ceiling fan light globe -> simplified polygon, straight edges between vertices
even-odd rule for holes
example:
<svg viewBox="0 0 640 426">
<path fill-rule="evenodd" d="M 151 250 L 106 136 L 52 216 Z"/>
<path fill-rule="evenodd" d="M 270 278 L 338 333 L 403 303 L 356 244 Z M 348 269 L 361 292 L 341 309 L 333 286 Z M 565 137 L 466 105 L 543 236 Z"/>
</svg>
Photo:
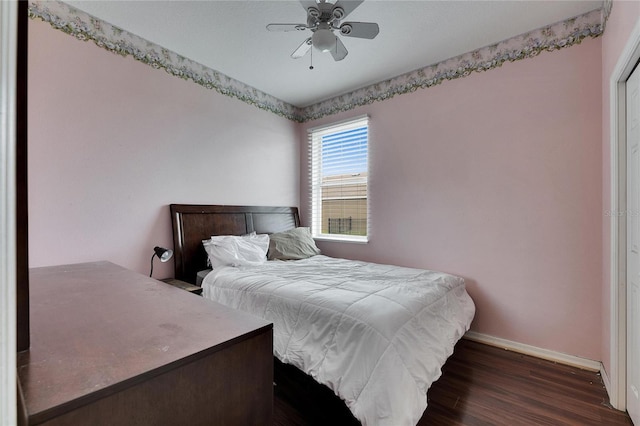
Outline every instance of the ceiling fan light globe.
<svg viewBox="0 0 640 426">
<path fill-rule="evenodd" d="M 323 52 L 327 52 L 334 48 L 336 44 L 336 37 L 331 30 L 325 29 L 320 29 L 315 31 L 312 37 L 312 43 L 315 48 Z"/>
</svg>

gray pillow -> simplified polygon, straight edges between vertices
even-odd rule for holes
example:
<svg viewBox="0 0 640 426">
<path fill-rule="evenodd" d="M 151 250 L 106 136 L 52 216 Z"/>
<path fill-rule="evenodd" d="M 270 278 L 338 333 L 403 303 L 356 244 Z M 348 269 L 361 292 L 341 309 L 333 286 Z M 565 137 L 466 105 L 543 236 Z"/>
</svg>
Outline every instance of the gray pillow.
<svg viewBox="0 0 640 426">
<path fill-rule="evenodd" d="M 300 260 L 320 254 L 320 251 L 316 245 L 311 235 L 310 228 L 306 227 L 298 227 L 285 232 L 270 234 L 269 247 L 267 256 L 269 260 Z"/>
</svg>

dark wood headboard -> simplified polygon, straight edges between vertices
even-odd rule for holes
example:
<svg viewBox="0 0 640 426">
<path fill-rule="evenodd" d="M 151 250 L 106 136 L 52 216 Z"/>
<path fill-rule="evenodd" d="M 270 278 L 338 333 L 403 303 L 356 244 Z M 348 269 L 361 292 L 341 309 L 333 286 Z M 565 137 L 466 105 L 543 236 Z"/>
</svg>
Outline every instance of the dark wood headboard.
<svg viewBox="0 0 640 426">
<path fill-rule="evenodd" d="M 170 204 L 173 231 L 175 274 L 175 278 L 192 283 L 196 282 L 196 273 L 207 268 L 206 263 L 207 256 L 201 241 L 216 235 L 242 235 L 254 232 L 261 234 L 279 232 L 294 228 L 300 225 L 297 207 L 234 206 L 224 205 L 198 205 Z"/>
</svg>

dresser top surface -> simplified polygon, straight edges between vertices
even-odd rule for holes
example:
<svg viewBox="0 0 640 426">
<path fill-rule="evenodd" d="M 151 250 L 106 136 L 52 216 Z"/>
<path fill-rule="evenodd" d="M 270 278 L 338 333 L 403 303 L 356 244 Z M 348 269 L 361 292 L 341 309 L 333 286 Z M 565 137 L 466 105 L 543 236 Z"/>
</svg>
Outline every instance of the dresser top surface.
<svg viewBox="0 0 640 426">
<path fill-rule="evenodd" d="M 100 398 L 117 391 L 146 376 L 152 377 L 272 328 L 271 323 L 211 301 L 108 262 L 87 263 L 30 269 L 30 322 L 31 348 L 18 354 L 18 372 L 29 416 L 43 414 L 62 405 Z"/>
</svg>

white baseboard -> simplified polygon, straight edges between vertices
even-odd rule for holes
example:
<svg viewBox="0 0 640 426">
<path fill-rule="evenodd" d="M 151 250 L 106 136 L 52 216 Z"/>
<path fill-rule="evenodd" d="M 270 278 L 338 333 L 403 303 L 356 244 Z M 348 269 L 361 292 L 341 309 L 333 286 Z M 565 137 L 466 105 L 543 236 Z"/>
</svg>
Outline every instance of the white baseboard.
<svg viewBox="0 0 640 426">
<path fill-rule="evenodd" d="M 468 331 L 463 337 L 466 339 L 520 353 L 555 362 L 566 365 L 577 367 L 582 369 L 601 373 L 604 381 L 606 376 L 605 386 L 607 386 L 608 378 L 604 373 L 604 368 L 601 362 L 549 350 L 483 334 L 472 331 Z"/>
<path fill-rule="evenodd" d="M 603 364 L 601 362 L 600 374 L 608 396 L 609 396 L 609 400 L 611 395 L 610 391 L 611 387 L 611 382 L 609 377 L 605 369 Z"/>
</svg>

